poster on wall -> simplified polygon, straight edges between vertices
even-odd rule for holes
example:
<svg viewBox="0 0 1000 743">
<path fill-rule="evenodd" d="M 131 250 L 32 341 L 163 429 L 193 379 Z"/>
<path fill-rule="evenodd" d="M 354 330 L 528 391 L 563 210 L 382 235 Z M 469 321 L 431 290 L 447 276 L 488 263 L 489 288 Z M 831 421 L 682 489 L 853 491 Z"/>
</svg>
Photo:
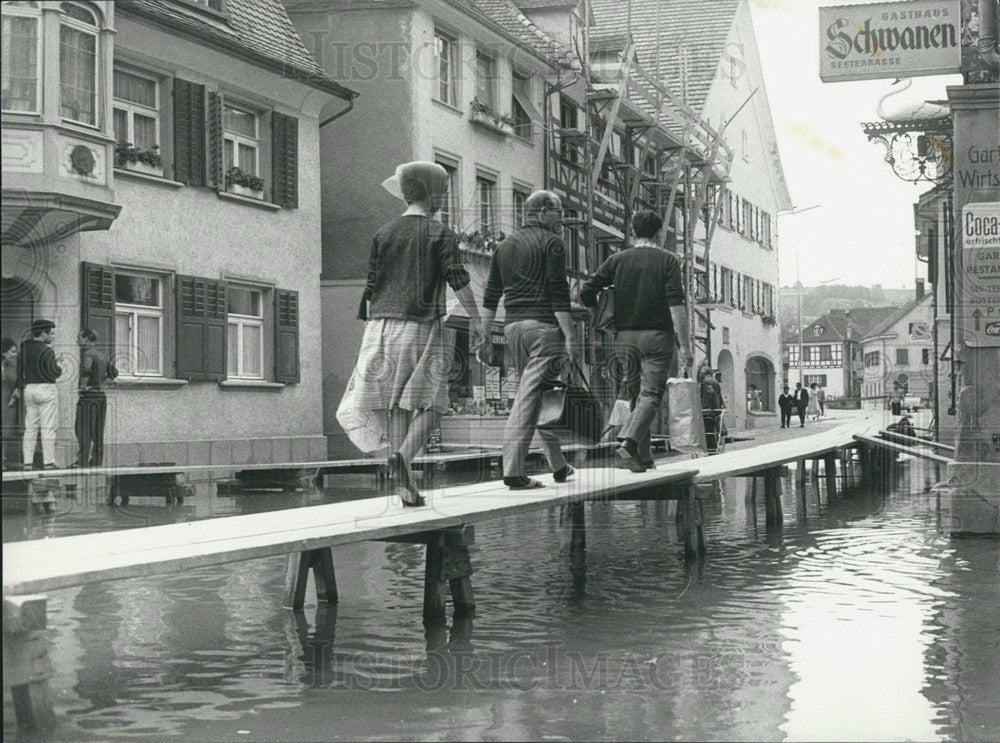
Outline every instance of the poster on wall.
<svg viewBox="0 0 1000 743">
<path fill-rule="evenodd" d="M 961 230 L 963 258 L 963 297 L 965 344 L 971 347 L 1000 347 L 1000 202 L 967 203 L 963 208 Z"/>
<path fill-rule="evenodd" d="M 487 401 L 501 401 L 500 380 L 500 369 L 496 367 L 487 367 L 485 370 L 485 397 Z"/>
<path fill-rule="evenodd" d="M 957 73 L 962 70 L 962 0 L 911 0 L 907 2 L 886 2 L 869 4 L 823 7 L 819 8 L 819 27 L 820 79 L 825 82 L 908 77 Z"/>
</svg>

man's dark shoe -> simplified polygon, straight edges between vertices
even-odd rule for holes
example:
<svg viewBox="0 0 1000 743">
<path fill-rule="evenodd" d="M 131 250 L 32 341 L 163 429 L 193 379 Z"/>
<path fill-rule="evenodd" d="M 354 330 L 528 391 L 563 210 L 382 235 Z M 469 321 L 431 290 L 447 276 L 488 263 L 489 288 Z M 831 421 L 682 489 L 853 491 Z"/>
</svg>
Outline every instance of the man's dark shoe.
<svg viewBox="0 0 1000 743">
<path fill-rule="evenodd" d="M 512 490 L 523 490 L 540 488 L 544 487 L 544 483 L 525 476 L 519 476 L 515 477 L 503 477 L 503 483 Z"/>
<path fill-rule="evenodd" d="M 634 440 L 626 438 L 621 443 L 616 453 L 619 458 L 630 471 L 637 473 L 645 472 L 646 468 L 639 457 L 638 452 L 637 444 Z"/>
<path fill-rule="evenodd" d="M 568 463 L 561 468 L 553 473 L 553 478 L 556 483 L 564 483 L 576 470 Z"/>
<path fill-rule="evenodd" d="M 643 461 L 642 464 L 647 470 L 652 470 L 656 469 L 655 462 L 654 460 L 650 460 L 646 461 Z"/>
</svg>

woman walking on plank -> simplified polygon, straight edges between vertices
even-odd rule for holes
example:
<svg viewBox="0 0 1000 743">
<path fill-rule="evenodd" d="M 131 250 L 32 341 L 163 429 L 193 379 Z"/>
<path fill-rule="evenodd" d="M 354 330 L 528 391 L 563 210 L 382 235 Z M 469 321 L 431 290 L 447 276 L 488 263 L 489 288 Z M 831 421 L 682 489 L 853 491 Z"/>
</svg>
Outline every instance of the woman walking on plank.
<svg viewBox="0 0 1000 743">
<path fill-rule="evenodd" d="M 422 506 L 425 502 L 414 482 L 410 463 L 423 447 L 449 405 L 448 380 L 453 351 L 445 341 L 445 284 L 450 285 L 468 314 L 474 347 L 482 342 L 483 334 L 468 272 L 459 261 L 457 241 L 453 231 L 432 217 L 441 207 L 447 189 L 448 175 L 442 166 L 430 162 L 416 161 L 397 166 L 395 175 L 383 182 L 383 187 L 408 204 L 403 214 L 380 228 L 373 240 L 366 285 L 358 316 L 367 322 L 357 362 L 336 417 L 357 447 L 367 452 L 389 445 L 389 474 L 393 490 L 407 506 Z"/>
</svg>

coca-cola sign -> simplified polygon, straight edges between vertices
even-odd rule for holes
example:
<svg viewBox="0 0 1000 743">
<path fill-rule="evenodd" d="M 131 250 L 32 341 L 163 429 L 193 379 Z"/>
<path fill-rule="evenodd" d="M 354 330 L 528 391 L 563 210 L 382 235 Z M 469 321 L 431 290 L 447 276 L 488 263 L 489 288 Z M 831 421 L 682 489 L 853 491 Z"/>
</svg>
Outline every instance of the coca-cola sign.
<svg viewBox="0 0 1000 743">
<path fill-rule="evenodd" d="M 960 0 L 912 0 L 908 2 L 893 2 L 820 8 L 820 79 L 826 82 L 958 73 L 961 67 L 961 13 Z"/>
</svg>

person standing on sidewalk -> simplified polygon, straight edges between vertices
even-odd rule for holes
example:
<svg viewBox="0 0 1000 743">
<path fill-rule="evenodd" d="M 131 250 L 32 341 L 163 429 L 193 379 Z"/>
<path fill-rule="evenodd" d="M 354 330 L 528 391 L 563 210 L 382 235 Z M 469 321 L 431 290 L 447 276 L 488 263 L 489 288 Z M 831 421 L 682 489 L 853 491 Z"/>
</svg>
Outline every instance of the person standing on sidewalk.
<svg viewBox="0 0 1000 743">
<path fill-rule="evenodd" d="M 107 404 L 104 386 L 111 376 L 109 364 L 104 354 L 96 348 L 97 334 L 93 331 L 84 327 L 79 333 L 77 338 L 81 351 L 81 361 L 79 375 L 79 395 L 76 409 L 75 430 L 78 443 L 78 455 L 74 466 L 100 466 L 103 462 L 104 434 Z"/>
<path fill-rule="evenodd" d="M 634 472 L 645 472 L 653 461 L 650 443 L 650 426 L 661 404 L 676 343 L 680 344 L 683 366 L 690 370 L 694 364 L 690 345 L 680 262 L 674 254 L 661 248 L 656 238 L 663 225 L 662 219 L 653 211 L 641 211 L 633 217 L 634 246 L 614 254 L 601 265 L 581 289 L 581 302 L 587 306 L 595 306 L 600 292 L 613 285 L 614 297 L 615 361 L 625 372 L 626 383 L 639 381 L 639 394 L 631 414 L 619 433 L 618 456 L 626 467 Z"/>
<path fill-rule="evenodd" d="M 504 331 L 511 360 L 520 380 L 505 428 L 503 450 L 504 482 L 512 491 L 543 487 L 542 483 L 525 475 L 524 461 L 536 429 L 555 482 L 564 482 L 575 471 L 563 455 L 558 437 L 553 431 L 537 428 L 543 389 L 557 378 L 562 365 L 572 362 L 574 351 L 569 287 L 566 271 L 566 248 L 560 236 L 562 221 L 562 202 L 554 192 L 535 191 L 525 202 L 525 225 L 502 241 L 493 254 L 483 301 L 483 321 L 485 336 L 489 337 L 500 299 L 504 297 L 506 320 Z"/>
<path fill-rule="evenodd" d="M 789 428 L 791 425 L 792 410 L 794 405 L 794 398 L 789 392 L 789 388 L 787 385 L 783 387 L 783 393 L 778 397 L 778 402 L 781 418 L 781 428 Z"/>
<path fill-rule="evenodd" d="M 23 342 L 18 357 L 18 386 L 25 405 L 25 428 L 22 447 L 24 470 L 32 470 L 36 440 L 40 432 L 45 469 L 58 469 L 55 460 L 55 447 L 58 418 L 58 396 L 56 382 L 62 372 L 51 347 L 55 333 L 55 323 L 45 319 L 36 319 L 32 324 L 32 338 Z"/>
<path fill-rule="evenodd" d="M 820 410 L 820 415 L 825 417 L 825 404 L 826 394 L 825 389 L 821 384 L 817 390 L 817 398 Z"/>
<path fill-rule="evenodd" d="M 809 400 L 809 393 L 802 386 L 801 382 L 798 382 L 793 397 L 797 414 L 800 420 L 800 427 L 804 427 L 806 418 L 806 411 Z"/>
</svg>

